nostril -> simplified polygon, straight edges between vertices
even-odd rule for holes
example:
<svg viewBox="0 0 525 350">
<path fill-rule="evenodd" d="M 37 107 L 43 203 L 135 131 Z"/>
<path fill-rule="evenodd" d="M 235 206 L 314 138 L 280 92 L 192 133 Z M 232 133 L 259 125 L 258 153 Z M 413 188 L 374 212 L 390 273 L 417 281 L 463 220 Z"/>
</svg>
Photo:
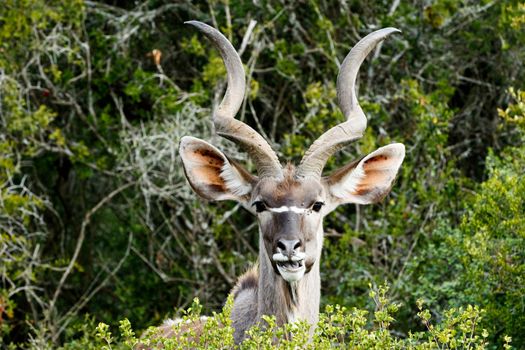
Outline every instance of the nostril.
<svg viewBox="0 0 525 350">
<path fill-rule="evenodd" d="M 276 247 L 278 251 L 283 254 L 289 256 L 293 255 L 294 254 L 298 251 L 298 249 L 302 247 L 302 243 L 301 240 L 293 240 L 279 239 L 276 243 Z"/>
</svg>

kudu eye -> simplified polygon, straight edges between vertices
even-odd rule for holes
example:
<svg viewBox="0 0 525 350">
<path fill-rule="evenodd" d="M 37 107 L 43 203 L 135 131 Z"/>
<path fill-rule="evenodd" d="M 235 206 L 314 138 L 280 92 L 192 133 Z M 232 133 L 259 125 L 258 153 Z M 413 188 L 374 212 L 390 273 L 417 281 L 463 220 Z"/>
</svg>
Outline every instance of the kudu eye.
<svg viewBox="0 0 525 350">
<path fill-rule="evenodd" d="M 321 210 L 325 203 L 323 202 L 318 202 L 320 201 L 313 203 L 312 209 L 313 211 L 318 212 Z"/>
<path fill-rule="evenodd" d="M 263 201 L 257 201 L 253 203 L 253 206 L 255 206 L 256 212 L 259 213 L 265 211 L 267 208 Z"/>
</svg>

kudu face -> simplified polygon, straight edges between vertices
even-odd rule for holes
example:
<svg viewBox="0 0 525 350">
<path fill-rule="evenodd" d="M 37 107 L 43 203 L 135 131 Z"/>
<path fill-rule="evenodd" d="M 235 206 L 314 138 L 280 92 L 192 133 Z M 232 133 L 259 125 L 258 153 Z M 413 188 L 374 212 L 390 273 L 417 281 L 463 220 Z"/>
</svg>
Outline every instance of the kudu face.
<svg viewBox="0 0 525 350">
<path fill-rule="evenodd" d="M 259 223 L 260 233 L 266 254 L 266 258 L 270 261 L 275 273 L 279 275 L 288 282 L 297 282 L 310 271 L 313 265 L 320 256 L 322 244 L 322 228 L 323 208 L 326 198 L 323 187 L 319 182 L 312 179 L 297 180 L 290 176 L 282 180 L 263 179 L 256 186 L 252 195 L 252 201 Z"/>
<path fill-rule="evenodd" d="M 259 259 L 264 259 L 271 264 L 275 273 L 290 283 L 300 281 L 320 257 L 323 237 L 322 218 L 341 204 L 352 203 L 365 204 L 377 202 L 389 192 L 393 181 L 404 157 L 404 145 L 392 144 L 382 147 L 359 160 L 342 167 L 326 177 L 322 177 L 322 172 L 328 158 L 338 150 L 361 137 L 366 127 L 367 120 L 356 98 L 355 83 L 360 65 L 372 49 L 390 34 L 399 31 L 393 28 L 387 28 L 369 34 L 357 44 L 343 61 L 337 81 L 338 103 L 347 120 L 324 133 L 306 152 L 298 167 L 289 166 L 282 168 L 277 156 L 266 140 L 249 126 L 234 118 L 242 103 L 245 93 L 244 71 L 239 56 L 229 41 L 217 30 L 200 22 L 188 22 L 206 34 L 219 51 L 227 68 L 228 88 L 221 103 L 214 112 L 213 120 L 217 133 L 242 146 L 254 161 L 259 176 L 254 176 L 209 143 L 186 135 L 180 142 L 180 152 L 186 176 L 194 190 L 201 196 L 210 200 L 236 200 L 258 217 L 261 247 Z"/>
</svg>

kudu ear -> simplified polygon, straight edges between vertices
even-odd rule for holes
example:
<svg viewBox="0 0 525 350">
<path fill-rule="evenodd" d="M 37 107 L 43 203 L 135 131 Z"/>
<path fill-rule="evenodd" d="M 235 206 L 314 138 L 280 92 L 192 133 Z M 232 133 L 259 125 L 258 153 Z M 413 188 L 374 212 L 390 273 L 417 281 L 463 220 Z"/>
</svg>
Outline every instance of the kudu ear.
<svg viewBox="0 0 525 350">
<path fill-rule="evenodd" d="M 222 152 L 210 144 L 202 140 L 190 136 L 186 136 L 181 139 L 179 148 L 179 152 L 183 162 L 185 174 L 190 184 L 197 194 L 206 199 L 211 200 L 236 200 L 242 203 L 246 201 L 257 178 L 249 173 L 237 163 L 228 159 Z"/>
<path fill-rule="evenodd" d="M 359 160 L 349 164 L 339 169 L 329 176 L 323 179 L 328 188 L 330 194 L 337 204 L 353 203 L 360 204 L 368 204 L 377 202 L 383 198 L 389 193 L 394 180 L 405 155 L 405 148 L 403 144 L 395 143 L 380 148 Z"/>
</svg>

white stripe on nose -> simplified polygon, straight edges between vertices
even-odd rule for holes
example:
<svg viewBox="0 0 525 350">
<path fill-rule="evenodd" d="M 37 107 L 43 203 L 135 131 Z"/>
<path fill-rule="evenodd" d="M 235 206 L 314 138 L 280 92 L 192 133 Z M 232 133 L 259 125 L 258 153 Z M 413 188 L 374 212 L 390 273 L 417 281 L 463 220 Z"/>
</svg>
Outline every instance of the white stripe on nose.
<svg viewBox="0 0 525 350">
<path fill-rule="evenodd" d="M 289 206 L 280 206 L 282 207 L 274 208 L 267 208 L 269 211 L 278 213 L 289 212 L 293 212 L 299 214 L 305 213 L 308 209 L 304 208 L 300 208 L 295 206 L 287 207 Z"/>
</svg>

